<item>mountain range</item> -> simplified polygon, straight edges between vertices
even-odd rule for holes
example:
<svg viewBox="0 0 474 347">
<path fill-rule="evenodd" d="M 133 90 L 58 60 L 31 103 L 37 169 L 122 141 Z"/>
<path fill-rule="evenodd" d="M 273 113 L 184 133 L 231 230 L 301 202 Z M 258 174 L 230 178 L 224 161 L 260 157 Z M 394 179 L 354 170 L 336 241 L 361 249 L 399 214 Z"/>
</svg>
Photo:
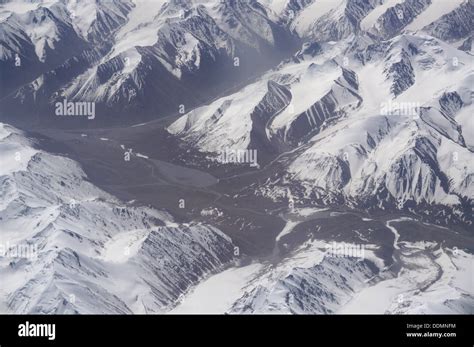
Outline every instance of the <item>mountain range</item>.
<svg viewBox="0 0 474 347">
<path fill-rule="evenodd" d="M 0 2 L 0 262 L 0 311 L 11 313 L 291 313 L 474 313 L 473 251 L 474 245 L 472 206 L 474 194 L 473 56 L 474 0 L 93 0 L 4 0 Z M 94 117 L 58 115 L 55 111 L 57 103 L 94 104 Z"/>
</svg>

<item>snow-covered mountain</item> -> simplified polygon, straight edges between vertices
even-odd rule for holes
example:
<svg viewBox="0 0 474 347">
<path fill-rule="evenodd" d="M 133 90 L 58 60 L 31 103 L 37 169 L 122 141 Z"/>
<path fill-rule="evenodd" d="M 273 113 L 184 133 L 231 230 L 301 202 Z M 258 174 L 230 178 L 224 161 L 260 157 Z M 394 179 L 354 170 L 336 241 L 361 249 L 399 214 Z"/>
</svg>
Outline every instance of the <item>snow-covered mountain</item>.
<svg viewBox="0 0 474 347">
<path fill-rule="evenodd" d="M 79 1 L 59 1 L 37 2 L 20 4 L 7 2 L 0 7 L 1 18 L 0 29 L 4 36 L 0 58 L 2 70 L 2 108 L 5 112 L 3 117 L 20 117 L 26 113 L 54 119 L 53 102 L 60 100 L 96 102 L 102 111 L 98 113 L 98 118 L 105 118 L 104 122 L 120 118 L 133 122 L 138 120 L 125 116 L 139 110 L 141 119 L 154 118 L 179 112 L 182 107 L 189 109 L 207 99 L 223 88 L 227 88 L 278 61 L 295 47 L 297 39 L 288 29 L 269 16 L 265 8 L 256 1 L 180 1 L 115 0 L 111 2 Z"/>
<path fill-rule="evenodd" d="M 311 314 L 352 314 L 356 313 L 389 314 L 448 314 L 473 313 L 474 299 L 470 273 L 472 266 L 472 255 L 459 250 L 437 248 L 436 244 L 432 242 L 402 243 L 403 253 L 401 260 L 404 270 L 396 276 L 391 270 L 392 266 L 377 256 L 378 245 L 366 245 L 362 257 L 335 256 L 331 251 L 332 244 L 319 241 L 308 241 L 302 245 L 280 263 L 276 264 L 255 263 L 237 268 L 230 268 L 203 281 L 173 309 L 173 313 L 250 313 Z M 209 293 L 220 293 L 214 296 Z"/>
<path fill-rule="evenodd" d="M 168 131 L 181 139 L 190 147 L 199 149 L 208 160 L 215 161 L 226 150 L 255 150 L 280 154 L 278 161 L 269 163 L 270 173 L 264 177 L 265 184 L 252 184 L 249 195 L 256 193 L 275 200 L 287 201 L 289 192 L 300 201 L 317 201 L 325 203 L 346 203 L 358 205 L 421 211 L 438 217 L 473 224 L 471 208 L 473 196 L 474 158 L 472 143 L 472 87 L 473 83 L 472 54 L 433 36 L 433 26 L 449 17 L 464 12 L 473 2 L 464 2 L 456 6 L 441 6 L 437 1 L 432 13 L 423 15 L 432 20 L 433 25 L 425 25 L 418 33 L 381 33 L 385 18 L 397 7 L 378 10 L 374 24 L 364 23 L 367 32 L 352 34 L 336 42 L 309 41 L 294 57 L 243 89 L 190 112 L 169 126 Z M 455 211 L 446 216 L 446 210 L 426 212 L 426 205 L 439 205 Z M 414 17 L 410 21 L 412 28 L 421 26 Z M 472 22 L 462 22 L 473 30 Z M 414 6 L 409 0 L 403 6 Z"/>
<path fill-rule="evenodd" d="M 103 50 L 102 45 L 107 45 L 107 37 L 121 25 L 125 24 L 127 15 L 131 9 L 131 3 L 126 1 L 122 2 L 118 1 L 97 2 L 87 1 L 82 2 L 70 1 L 9 1 L 0 3 L 0 31 L 2 35 L 2 43 L 0 49 L 0 64 L 2 70 L 1 81 L 1 97 L 5 97 L 26 83 L 33 83 L 33 90 L 40 88 L 45 80 L 43 74 L 62 66 L 62 78 L 66 78 L 64 70 L 69 70 L 77 64 L 77 57 L 82 55 L 91 50 Z M 78 72 L 71 70 L 67 76 Z"/>
<path fill-rule="evenodd" d="M 474 302 L 471 292 L 473 287 L 469 284 L 470 255 L 462 253 L 454 257 L 450 251 L 438 251 L 434 262 L 426 255 L 410 260 L 417 270 L 409 271 L 394 279 L 382 269 L 378 269 L 368 260 L 370 256 L 360 259 L 325 257 L 311 264 L 298 264 L 285 273 L 278 269 L 272 271 L 267 275 L 259 275 L 243 290 L 244 294 L 227 308 L 231 313 L 282 313 L 305 314 L 352 313 L 375 313 L 382 314 L 405 313 L 432 314 L 436 313 L 455 314 L 471 312 Z M 425 293 L 418 291 L 432 281 L 442 268 L 443 273 L 441 281 L 432 283 L 432 290 Z M 438 294 L 441 289 L 450 292 L 449 297 Z M 423 246 L 413 247 L 419 251 Z"/>
<path fill-rule="evenodd" d="M 28 313 L 139 313 L 163 312 L 172 307 L 178 298 L 207 274 L 232 262 L 234 249 L 230 238 L 214 227 L 197 223 L 185 225 L 175 223 L 168 213 L 121 202 L 90 183 L 79 165 L 70 159 L 39 150 L 35 141 L 19 130 L 3 124 L 0 129 L 0 159 L 2 164 L 0 175 L 0 242 L 1 246 L 0 263 L 1 284 L 0 289 L 1 312 Z"/>
<path fill-rule="evenodd" d="M 473 120 L 466 114 L 472 114 L 472 57 L 447 46 L 432 37 L 404 35 L 385 43 L 372 45 L 367 48 L 367 56 L 362 56 L 361 62 L 352 59 L 360 87 L 361 105 L 321 131 L 300 147 L 296 155 L 289 154 L 288 174 L 281 178 L 281 183 L 296 181 L 303 182 L 305 194 L 316 191 L 330 199 L 338 196 L 361 201 L 377 198 L 375 203 L 381 206 L 391 201 L 400 208 L 413 207 L 422 203 L 461 206 L 467 201 L 472 201 L 473 153 L 469 138 Z M 431 80 L 434 73 L 437 77 L 437 83 L 433 84 Z M 460 62 L 453 66 L 453 59 Z M 334 111 L 330 115 L 338 117 Z M 404 110 L 399 107 L 410 106 Z M 372 50 L 379 53 L 372 55 Z M 384 57 L 380 62 L 377 57 Z"/>
</svg>

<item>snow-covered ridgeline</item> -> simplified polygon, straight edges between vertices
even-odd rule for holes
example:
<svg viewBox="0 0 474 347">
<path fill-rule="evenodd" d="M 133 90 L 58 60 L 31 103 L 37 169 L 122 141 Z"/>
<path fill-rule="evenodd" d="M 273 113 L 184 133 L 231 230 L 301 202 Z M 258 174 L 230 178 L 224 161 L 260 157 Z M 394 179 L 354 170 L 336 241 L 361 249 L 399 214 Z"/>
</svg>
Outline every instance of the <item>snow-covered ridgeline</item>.
<svg viewBox="0 0 474 347">
<path fill-rule="evenodd" d="M 401 261 L 408 266 L 395 275 L 374 252 L 378 246 L 366 245 L 360 255 L 355 257 L 335 256 L 331 251 L 332 244 L 319 241 L 312 241 L 303 245 L 278 264 L 255 263 L 241 267 L 228 269 L 205 280 L 194 288 L 171 313 L 296 313 L 300 314 L 349 313 L 355 314 L 366 313 L 386 314 L 399 313 L 409 314 L 414 313 L 430 314 L 443 313 L 449 314 L 472 313 L 474 308 L 474 289 L 471 275 L 473 255 L 457 249 L 437 248 L 429 242 L 403 243 L 403 255 Z M 344 244 L 347 249 L 358 245 Z"/>
</svg>

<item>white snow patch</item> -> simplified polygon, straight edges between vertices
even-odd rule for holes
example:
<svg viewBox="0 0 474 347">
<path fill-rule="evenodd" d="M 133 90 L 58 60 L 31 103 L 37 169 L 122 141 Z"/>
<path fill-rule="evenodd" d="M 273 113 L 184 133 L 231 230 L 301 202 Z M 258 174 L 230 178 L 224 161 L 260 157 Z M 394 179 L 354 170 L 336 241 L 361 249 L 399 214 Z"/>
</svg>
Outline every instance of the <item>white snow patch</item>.
<svg viewBox="0 0 474 347">
<path fill-rule="evenodd" d="M 384 14 L 389 8 L 393 7 L 398 4 L 403 2 L 406 0 L 387 0 L 382 4 L 378 6 L 373 10 L 361 21 L 360 25 L 361 29 L 366 31 L 372 27 L 373 27 L 376 22 L 380 16 Z"/>
<path fill-rule="evenodd" d="M 432 3 L 409 24 L 405 29 L 415 31 L 419 30 L 435 21 L 444 15 L 452 11 L 462 4 L 466 0 L 432 0 Z"/>
<path fill-rule="evenodd" d="M 305 36 L 315 22 L 330 11 L 336 8 L 343 6 L 346 0 L 316 0 L 310 5 L 302 11 L 298 13 L 292 24 L 292 26 L 300 36 Z"/>
<path fill-rule="evenodd" d="M 288 220 L 285 225 L 285 226 L 279 234 L 277 235 L 276 240 L 277 241 L 278 241 L 284 236 L 290 233 L 296 225 L 297 225 L 301 222 Z"/>
<path fill-rule="evenodd" d="M 247 266 L 236 268 L 230 268 L 218 274 L 214 275 L 203 281 L 189 294 L 185 297 L 177 307 L 169 312 L 173 314 L 191 314 L 195 313 L 204 314 L 222 314 L 229 310 L 234 302 L 241 296 L 249 282 L 254 279 L 263 266 L 256 263 Z"/>
<path fill-rule="evenodd" d="M 26 169 L 30 160 L 38 151 L 31 147 L 29 141 L 23 138 L 19 138 L 18 135 L 21 135 L 21 132 L 0 123 L 0 151 L 1 155 L 0 176 L 11 174 L 18 171 L 22 171 Z"/>
<path fill-rule="evenodd" d="M 140 229 L 136 230 L 133 230 L 120 233 L 116 235 L 104 245 L 104 250 L 102 254 L 101 259 L 108 261 L 119 263 L 124 263 L 130 258 L 134 256 L 139 250 L 143 242 L 149 234 L 150 230 L 144 229 Z"/>
</svg>

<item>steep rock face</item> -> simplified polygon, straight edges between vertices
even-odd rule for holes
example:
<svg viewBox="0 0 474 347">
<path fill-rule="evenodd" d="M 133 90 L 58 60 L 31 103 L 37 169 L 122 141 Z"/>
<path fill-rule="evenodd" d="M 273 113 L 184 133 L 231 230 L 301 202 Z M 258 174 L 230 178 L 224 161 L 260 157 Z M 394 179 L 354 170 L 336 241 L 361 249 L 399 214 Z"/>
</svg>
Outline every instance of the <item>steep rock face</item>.
<svg viewBox="0 0 474 347">
<path fill-rule="evenodd" d="M 329 92 L 307 110 L 302 113 L 295 118 L 287 129 L 285 135 L 285 141 L 294 144 L 301 143 L 307 137 L 318 133 L 323 125 L 346 115 L 350 110 L 354 110 L 361 104 L 362 100 L 357 93 L 357 77 L 353 71 L 342 69 L 342 75 L 336 80 L 334 85 Z"/>
<path fill-rule="evenodd" d="M 431 4 L 432 0 L 407 0 L 388 8 L 386 12 L 378 18 L 373 30 L 375 34 L 385 39 L 390 39 L 396 35 L 416 18 L 420 14 L 428 8 Z"/>
<path fill-rule="evenodd" d="M 393 80 L 393 83 L 391 87 L 391 91 L 395 97 L 402 93 L 414 84 L 414 77 L 415 79 L 413 68 L 411 64 L 410 60 L 406 51 L 402 49 L 401 54 L 400 61 L 392 64 L 389 69 L 385 71 L 389 78 Z"/>
<path fill-rule="evenodd" d="M 439 104 L 444 114 L 451 117 L 455 115 L 464 105 L 464 104 L 461 97 L 460 96 L 457 92 L 445 92 L 439 100 Z"/>
<path fill-rule="evenodd" d="M 468 38 L 459 46 L 459 48 L 460 50 L 473 53 L 473 47 L 472 43 L 473 39 L 472 36 Z"/>
<path fill-rule="evenodd" d="M 267 92 L 251 114 L 252 128 L 250 135 L 250 141 L 249 148 L 263 148 L 269 151 L 276 151 L 271 144 L 271 139 L 268 132 L 268 125 L 272 119 L 285 109 L 290 104 L 292 95 L 290 90 L 285 86 L 273 81 L 269 81 L 267 87 Z"/>
<path fill-rule="evenodd" d="M 107 44 L 108 38 L 115 32 L 117 28 L 122 27 L 128 20 L 128 16 L 135 6 L 134 2 L 130 1 L 116 0 L 104 2 L 99 2 L 95 4 L 95 17 L 89 28 L 79 28 L 79 32 L 86 37 L 88 42 L 95 44 Z M 75 23 L 76 19 L 80 19 L 80 13 L 77 15 L 78 8 L 81 4 L 77 1 L 76 6 L 76 11 L 72 13 L 72 23 L 78 25 Z M 74 11 L 75 10 L 69 7 L 70 11 Z M 86 11 L 86 9 L 82 9 L 82 11 Z"/>
<path fill-rule="evenodd" d="M 474 28 L 474 20 L 472 14 L 474 11 L 474 1 L 470 0 L 466 0 L 465 2 L 451 12 L 442 16 L 442 17 L 424 27 L 423 29 L 431 34 L 431 35 L 448 42 L 457 41 L 473 34 Z"/>
<path fill-rule="evenodd" d="M 365 260 L 359 261 L 354 259 L 332 258 L 328 257 L 323 259 L 319 264 L 308 268 L 294 268 L 284 277 L 276 281 L 269 286 L 257 285 L 236 301 L 231 308 L 231 313 L 273 313 L 312 314 L 327 314 L 334 313 L 350 298 L 351 294 L 359 290 L 364 286 L 364 282 L 373 277 L 375 272 L 374 265 Z"/>
<path fill-rule="evenodd" d="M 340 7 L 334 9 L 317 20 L 311 30 L 311 38 L 317 41 L 335 41 L 343 39 L 353 34 L 357 34 L 360 30 L 360 23 L 362 19 L 374 9 L 377 2 L 376 0 L 349 0 L 346 2 L 341 4 Z"/>
<path fill-rule="evenodd" d="M 230 263 L 233 258 L 233 248 L 228 237 L 214 227 L 202 225 L 193 225 L 189 227 L 182 226 L 169 228 L 161 227 L 152 232 L 143 243 L 141 251 L 133 261 L 135 267 L 141 274 L 141 279 L 149 285 L 151 294 L 146 299 L 150 301 L 147 309 L 157 307 L 157 310 L 172 306 L 179 298 L 211 272 L 222 268 L 224 264 Z M 156 298 L 161 304 L 156 306 Z M 150 277 L 153 281 L 148 280 Z"/>
</svg>

